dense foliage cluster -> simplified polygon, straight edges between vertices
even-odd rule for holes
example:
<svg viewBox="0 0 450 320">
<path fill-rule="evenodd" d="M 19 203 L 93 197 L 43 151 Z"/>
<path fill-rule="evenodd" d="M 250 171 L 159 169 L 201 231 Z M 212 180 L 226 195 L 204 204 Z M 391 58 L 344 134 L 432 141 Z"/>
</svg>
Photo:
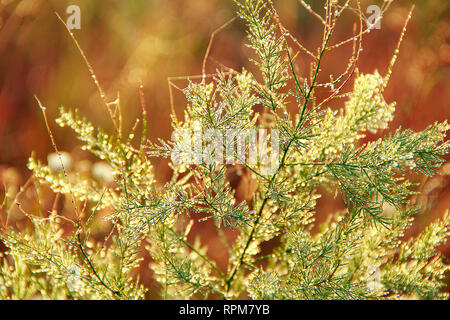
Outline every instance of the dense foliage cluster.
<svg viewBox="0 0 450 320">
<path fill-rule="evenodd" d="M 66 169 L 60 156 L 60 170 L 55 170 L 31 156 L 29 166 L 38 182 L 50 186 L 54 192 L 66 195 L 74 205 L 74 219 L 67 218 L 54 211 L 47 216 L 37 216 L 24 211 L 31 222 L 29 230 L 20 232 L 3 225 L 0 238 L 10 251 L 0 267 L 0 297 L 18 299 L 40 298 L 61 299 L 142 299 L 147 291 L 133 271 L 140 266 L 146 251 L 150 256 L 154 278 L 160 285 L 162 298 L 187 299 L 194 297 L 216 298 L 295 299 L 446 298 L 441 291 L 442 280 L 448 267 L 436 249 L 450 235 L 450 215 L 431 224 L 416 238 L 404 240 L 403 235 L 420 209 L 409 202 L 415 186 L 406 179 L 406 174 L 414 172 L 432 176 L 443 161 L 440 157 L 449 152 L 449 142 L 444 140 L 450 124 L 437 122 L 419 133 L 401 128 L 376 141 L 361 144 L 364 133 L 385 130 L 393 118 L 395 104 L 386 102 L 383 96 L 398 50 L 394 54 L 387 76 L 360 73 L 356 67 L 363 35 L 368 30 L 360 18 L 358 31 L 347 41 L 333 44 L 333 30 L 342 13 L 350 9 L 362 15 L 357 2 L 353 7 L 351 1 L 326 1 L 325 16 L 318 15 L 303 1 L 298 1 L 321 22 L 324 30 L 322 43 L 315 54 L 302 46 L 282 25 L 271 1 L 241 0 L 236 2 L 239 15 L 247 25 L 249 44 L 253 51 L 258 74 L 224 68 L 212 76 L 203 76 L 200 81 L 190 81 L 184 92 L 188 102 L 183 119 L 172 118 L 173 132 L 194 132 L 187 137 L 174 134 L 171 141 L 147 142 L 144 129 L 137 148 L 134 130 L 125 138 L 118 116 L 120 102 L 106 103 L 117 129 L 112 135 L 95 127 L 76 112 L 61 108 L 57 123 L 74 131 L 87 150 L 109 165 L 115 184 L 105 184 L 97 179 Z M 163 187 L 156 183 L 151 163 L 151 157 L 170 157 L 175 152 L 193 148 L 193 156 L 203 160 L 202 150 L 194 147 L 208 130 L 232 130 L 234 134 L 222 144 L 235 143 L 239 135 L 251 129 L 277 133 L 280 145 L 268 147 L 267 152 L 277 151 L 273 170 L 267 170 L 267 161 L 248 161 L 249 145 L 243 155 L 236 149 L 226 156 L 237 159 L 255 186 L 251 199 L 238 202 L 225 173 L 233 166 L 218 161 L 172 162 L 173 176 Z M 189 242 L 188 237 L 195 220 L 213 219 L 220 233 L 228 227 L 239 232 L 232 243 L 224 236 L 229 256 L 227 269 L 220 269 L 199 241 Z M 318 232 L 312 232 L 319 185 L 327 187 L 345 200 L 348 209 L 332 214 Z M 353 54 L 340 77 L 321 75 L 322 58 L 340 45 L 353 45 Z M 105 242 L 91 241 L 90 229 L 98 211 L 108 209 L 112 230 Z M 298 72 L 296 58 L 301 53 L 312 59 L 311 70 Z M 261 244 L 269 241 L 276 244 L 269 254 L 260 254 Z M 5 197 L 4 208 L 17 204 L 16 200 Z M 351 79 L 354 85 L 348 93 L 341 90 Z M 316 90 L 330 93 L 320 102 Z M 64 231 L 62 224 L 71 224 L 70 232 Z M 287 109 L 292 105 L 297 106 L 294 113 Z M 216 152 L 226 148 L 205 148 Z M 145 109 L 142 120 L 145 129 Z"/>
</svg>

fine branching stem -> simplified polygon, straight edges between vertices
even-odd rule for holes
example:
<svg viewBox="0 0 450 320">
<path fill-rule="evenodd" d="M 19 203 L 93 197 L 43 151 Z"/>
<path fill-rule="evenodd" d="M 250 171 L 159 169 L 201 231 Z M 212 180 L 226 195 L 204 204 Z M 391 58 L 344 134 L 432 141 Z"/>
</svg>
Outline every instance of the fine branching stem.
<svg viewBox="0 0 450 320">
<path fill-rule="evenodd" d="M 377 71 L 362 73 L 357 69 L 364 34 L 369 32 L 359 0 L 324 1 L 310 5 L 301 0 L 294 0 L 320 27 L 318 48 L 312 51 L 285 27 L 272 0 L 235 0 L 238 16 L 246 24 L 250 65 L 237 71 L 218 62 L 216 73 L 205 74 L 215 37 L 235 20 L 230 20 L 212 33 L 198 75 L 168 78 L 172 134 L 170 139 L 148 140 L 147 133 L 147 109 L 142 81 L 139 87 L 140 116 L 126 125 L 119 94 L 114 102 L 108 102 L 91 65 L 72 32 L 61 18 L 86 65 L 114 126 L 110 133 L 83 118 L 81 111 L 61 108 L 56 123 L 73 131 L 81 143 L 82 157 L 60 152 L 50 126 L 45 108 L 37 98 L 54 151 L 45 163 L 32 154 L 27 165 L 33 174 L 20 189 L 4 186 L 7 194 L 2 198 L 0 240 L 8 249 L 6 258 L 0 254 L 0 299 L 143 299 L 151 297 L 166 299 L 320 299 L 449 299 L 443 290 L 449 266 L 438 249 L 450 236 L 450 213 L 446 213 L 414 237 L 405 237 L 417 214 L 425 209 L 417 199 L 417 189 L 411 174 L 427 175 L 431 184 L 434 178 L 450 149 L 448 121 L 434 123 L 418 132 L 407 129 L 386 130 L 394 117 L 396 104 L 385 101 L 384 94 L 412 13 L 408 14 L 385 77 Z M 323 189 L 344 200 L 345 208 L 332 210 L 322 224 L 314 223 Z M 170 176 L 167 182 L 160 182 L 154 172 L 162 167 L 152 165 L 152 158 L 169 158 Z M 175 115 L 173 88 L 185 96 L 186 104 L 182 114 Z M 352 42 L 351 55 L 344 61 L 339 60 L 336 48 Z M 347 10 L 352 21 L 351 31 L 344 35 L 337 24 L 350 22 L 341 18 Z M 367 133 L 388 132 L 374 141 L 368 141 Z M 383 15 L 393 0 L 384 0 L 379 12 Z M 18 221 L 14 209 L 25 216 L 27 224 Z M 54 199 L 46 200 L 48 187 L 55 193 Z M 338 77 L 326 72 L 339 69 Z M 385 23 L 382 15 L 375 22 Z M 344 39 L 336 44 L 330 39 Z"/>
</svg>

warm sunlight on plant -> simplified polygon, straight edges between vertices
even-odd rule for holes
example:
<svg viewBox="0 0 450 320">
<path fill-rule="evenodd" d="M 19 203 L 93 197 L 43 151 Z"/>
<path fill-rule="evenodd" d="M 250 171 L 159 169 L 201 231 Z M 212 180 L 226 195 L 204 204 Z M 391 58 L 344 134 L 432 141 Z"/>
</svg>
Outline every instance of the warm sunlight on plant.
<svg viewBox="0 0 450 320">
<path fill-rule="evenodd" d="M 432 177 L 441 166 L 450 146 L 445 137 L 450 126 L 447 122 L 435 123 L 418 132 L 400 128 L 375 141 L 363 140 L 367 135 L 387 129 L 394 117 L 395 103 L 386 101 L 383 94 L 389 83 L 413 9 L 404 18 L 404 27 L 398 31 L 398 43 L 386 72 L 363 73 L 357 68 L 365 37 L 375 27 L 393 1 L 385 0 L 377 17 L 368 24 L 358 1 L 326 0 L 321 13 L 314 11 L 304 0 L 297 3 L 322 26 L 323 32 L 318 48 L 307 48 L 284 25 L 271 0 L 240 0 L 235 3 L 238 17 L 248 28 L 248 45 L 253 51 L 253 68 L 236 70 L 222 65 L 214 74 L 205 74 L 213 37 L 207 50 L 200 76 L 186 77 L 187 87 L 180 88 L 169 81 L 172 89 L 180 89 L 187 101 L 183 114 L 177 114 L 172 100 L 167 102 L 172 111 L 172 139 L 152 141 L 146 137 L 147 111 L 142 87 L 140 93 L 142 115 L 127 132 L 120 97 L 109 100 L 70 27 L 68 33 L 87 65 L 114 130 L 109 132 L 89 122 L 79 110 L 61 107 L 57 125 L 71 130 L 83 144 L 83 149 L 99 159 L 91 175 L 75 169 L 70 155 L 59 149 L 52 130 L 53 122 L 40 99 L 35 97 L 55 151 L 46 162 L 32 154 L 27 165 L 33 175 L 17 193 L 2 196 L 0 237 L 8 250 L 0 265 L 0 299 L 143 299 L 149 297 L 149 289 L 141 280 L 140 271 L 150 268 L 158 285 L 151 288 L 161 299 L 447 299 L 443 286 L 444 273 L 450 268 L 436 249 L 450 236 L 450 217 L 448 213 L 431 224 L 416 237 L 404 238 L 405 233 L 421 209 L 411 198 L 420 189 L 408 179 L 412 173 Z M 46 185 L 58 196 L 48 214 L 43 208 L 31 213 L 21 205 L 21 197 L 28 188 Z M 326 188 L 345 201 L 347 210 L 329 213 L 329 218 L 313 232 L 320 186 Z M 194 226 L 215 226 L 228 258 L 225 268 L 212 258 L 198 231 L 196 237 L 190 236 Z M 339 75 L 326 74 L 322 69 L 323 62 L 344 46 L 351 48 L 348 60 L 341 62 Z M 157 181 L 152 163 L 153 158 L 168 158 L 172 174 L 169 182 L 162 184 Z M 229 178 L 231 172 L 236 172 L 248 182 L 246 189 L 249 196 L 239 200 Z M 343 15 L 354 17 L 354 28 L 347 31 L 347 39 L 336 39 L 334 33 Z M 10 213 L 17 207 L 30 222 L 20 230 L 10 223 Z M 58 197 L 64 197 L 73 210 L 71 215 L 61 215 Z M 107 237 L 100 239 L 93 236 L 98 228 L 107 228 Z M 226 33 L 231 20 L 217 31 Z"/>
</svg>

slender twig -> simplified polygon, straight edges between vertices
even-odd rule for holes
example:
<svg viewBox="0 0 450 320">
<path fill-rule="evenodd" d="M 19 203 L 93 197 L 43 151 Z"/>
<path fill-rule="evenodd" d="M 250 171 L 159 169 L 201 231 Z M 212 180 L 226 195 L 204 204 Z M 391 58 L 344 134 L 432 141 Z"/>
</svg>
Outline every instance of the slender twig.
<svg viewBox="0 0 450 320">
<path fill-rule="evenodd" d="M 210 37 L 209 43 L 204 57 L 202 65 L 202 72 L 203 80 L 206 76 L 206 63 L 209 57 L 213 42 L 216 35 L 218 33 L 227 27 L 233 22 L 236 20 L 236 17 L 233 17 L 233 18 L 229 20 L 217 29 L 214 31 L 212 33 Z"/>
<path fill-rule="evenodd" d="M 95 74 L 94 70 L 92 66 L 88 60 L 84 52 L 72 31 L 67 25 L 66 23 L 56 11 L 55 13 L 58 18 L 63 24 L 67 30 L 70 36 L 74 42 L 88 69 L 92 79 L 99 93 L 100 97 L 106 108 L 110 116 L 114 126 L 117 131 L 119 131 L 119 126 L 117 123 L 117 118 L 115 114 L 111 109 L 111 103 L 107 102 L 106 96 Z"/>
<path fill-rule="evenodd" d="M 78 247 L 80 251 L 85 259 L 92 272 L 93 272 L 95 276 L 104 287 L 110 291 L 115 295 L 116 295 L 120 297 L 123 295 L 119 292 L 120 291 L 114 290 L 104 282 L 104 280 L 100 277 L 95 268 L 89 257 L 86 253 L 82 245 L 81 235 L 78 233 L 77 237 L 78 243 Z"/>
<path fill-rule="evenodd" d="M 193 246 L 188 242 L 179 234 L 174 230 L 171 228 L 168 229 L 185 245 L 193 251 L 201 258 L 207 263 L 223 278 L 225 278 L 225 274 L 216 266 L 216 264 L 207 257 L 200 252 Z"/>
<path fill-rule="evenodd" d="M 59 161 L 65 178 L 67 179 L 68 183 L 69 192 L 71 196 L 71 201 L 75 211 L 77 218 L 79 224 L 80 222 L 81 216 L 77 206 L 74 194 L 72 191 L 71 183 L 66 169 L 63 162 L 61 153 L 60 152 L 57 146 L 51 129 L 50 128 L 47 117 L 46 113 L 46 109 L 42 104 L 39 99 L 35 96 L 36 101 L 37 101 L 43 115 L 44 120 L 47 130 L 48 133 L 50 137 L 52 145 L 54 149 L 58 156 Z"/>
</svg>

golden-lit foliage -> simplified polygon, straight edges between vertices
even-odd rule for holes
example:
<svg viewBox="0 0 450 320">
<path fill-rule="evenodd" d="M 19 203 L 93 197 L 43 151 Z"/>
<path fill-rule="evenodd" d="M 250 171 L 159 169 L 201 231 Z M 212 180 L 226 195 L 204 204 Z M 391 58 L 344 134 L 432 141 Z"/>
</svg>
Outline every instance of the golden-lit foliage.
<svg viewBox="0 0 450 320">
<path fill-rule="evenodd" d="M 414 183 L 421 174 L 434 181 L 436 172 L 446 175 L 443 164 L 449 151 L 447 118 L 434 117 L 422 128 L 404 129 L 395 124 L 398 107 L 386 97 L 396 98 L 394 64 L 401 63 L 402 44 L 412 12 L 382 0 L 383 25 L 395 31 L 397 40 L 392 43 L 392 54 L 379 49 L 382 65 L 361 62 L 376 31 L 368 29 L 364 19 L 365 2 L 328 0 L 311 6 L 304 1 L 277 2 L 257 0 L 223 1 L 156 1 L 118 2 L 113 6 L 81 0 L 84 23 L 81 31 L 64 30 L 63 4 L 54 5 L 60 19 L 52 19 L 61 34 L 51 39 L 45 35 L 53 25 L 45 22 L 41 37 L 36 37 L 32 28 L 54 15 L 39 16 L 51 1 L 2 1 L 4 12 L 0 53 L 8 40 L 7 27 L 22 21 L 24 26 L 16 45 L 37 46 L 27 59 L 30 65 L 24 87 L 38 90 L 40 99 L 30 96 L 44 120 L 42 128 L 30 127 L 28 133 L 48 140 L 51 148 L 47 163 L 39 160 L 46 149 L 42 142 L 26 164 L 33 174 L 21 188 L 11 168 L 1 175 L 7 183 L 1 196 L 1 241 L 6 247 L 6 256 L 0 258 L 0 299 L 140 299 L 144 298 L 363 299 L 446 298 L 444 277 L 449 268 L 438 249 L 450 235 L 450 217 L 448 212 L 411 238 L 405 238 L 415 220 L 428 206 Z M 269 129 L 279 132 L 279 157 L 270 163 L 243 161 L 237 167 L 214 162 L 178 163 L 162 160 L 189 148 L 199 141 L 195 134 L 184 140 L 170 132 L 206 130 L 239 131 Z M 317 221 L 324 188 L 336 194 L 345 208 L 332 210 L 323 225 Z M 38 45 L 44 38 L 55 46 L 57 53 L 50 57 Z M 36 61 L 52 62 L 58 56 L 64 61 L 44 72 Z M 215 38 L 221 34 L 231 45 L 221 53 Z M 314 23 L 310 33 L 293 32 L 297 20 L 299 27 Z M 238 187 L 231 181 L 234 174 L 247 185 Z M 57 118 L 55 105 L 78 105 L 78 109 L 61 107 Z M 241 47 L 243 26 L 247 32 L 246 48 Z M 15 82 L 11 69 L 6 69 L 5 80 Z M 176 74 L 200 74 L 192 77 L 169 77 Z M 3 86 L 0 97 L 7 97 L 8 87 Z M 230 20 L 235 10 L 241 22 Z M 194 160 L 204 157 L 194 148 Z M 21 158 L 19 152 L 6 160 Z M 25 19 L 40 16 L 30 23 Z M 397 20 L 388 15 L 393 10 Z M 441 58 L 446 60 L 445 46 Z"/>
</svg>

